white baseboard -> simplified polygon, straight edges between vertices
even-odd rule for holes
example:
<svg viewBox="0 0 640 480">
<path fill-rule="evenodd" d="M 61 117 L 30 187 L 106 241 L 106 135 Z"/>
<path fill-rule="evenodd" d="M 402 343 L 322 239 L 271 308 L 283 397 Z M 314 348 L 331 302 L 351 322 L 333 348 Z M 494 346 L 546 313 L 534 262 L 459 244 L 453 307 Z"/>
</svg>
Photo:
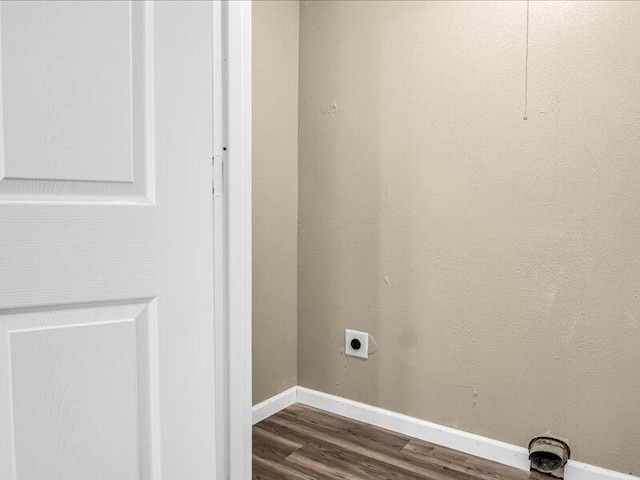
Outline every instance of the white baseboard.
<svg viewBox="0 0 640 480">
<path fill-rule="evenodd" d="M 469 454 L 523 470 L 529 470 L 528 450 L 522 447 L 495 440 L 376 407 L 333 395 L 298 386 L 290 389 L 254 407 L 253 414 L 254 424 L 263 419 L 296 402 L 359 421 Z M 565 467 L 565 480 L 640 480 L 640 477 L 633 476 L 570 460 Z"/>
<path fill-rule="evenodd" d="M 529 470 L 528 449 L 520 447 L 422 420 L 380 408 L 298 386 L 298 402 L 353 419 L 449 448 L 524 470 Z"/>
<path fill-rule="evenodd" d="M 571 460 L 568 463 L 565 467 L 565 480 L 638 480 L 640 477 L 635 476 L 614 471 L 588 464 Z"/>
<path fill-rule="evenodd" d="M 297 391 L 299 387 L 294 386 L 254 406 L 253 405 L 252 418 L 253 425 L 297 402 Z"/>
</svg>

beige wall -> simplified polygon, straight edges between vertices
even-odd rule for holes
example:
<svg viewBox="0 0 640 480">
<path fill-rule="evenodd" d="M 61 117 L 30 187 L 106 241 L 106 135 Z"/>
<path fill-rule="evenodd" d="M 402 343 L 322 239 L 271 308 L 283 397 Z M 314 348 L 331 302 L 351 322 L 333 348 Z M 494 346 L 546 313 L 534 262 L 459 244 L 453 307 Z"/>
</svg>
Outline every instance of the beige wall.
<svg viewBox="0 0 640 480">
<path fill-rule="evenodd" d="M 522 120 L 523 103 L 526 2 L 305 2 L 301 3 L 299 182 L 299 384 L 524 446 L 529 438 L 548 429 L 571 440 L 576 459 L 639 475 L 640 463 L 640 2 L 531 2 L 531 43 L 529 73 L 529 121 Z M 368 361 L 346 358 L 341 352 L 345 327 L 370 331 L 380 348 Z"/>
<path fill-rule="evenodd" d="M 253 400 L 257 403 L 295 385 L 297 381 L 297 193 L 298 75 L 298 2 L 253 2 L 253 265 Z"/>
</svg>

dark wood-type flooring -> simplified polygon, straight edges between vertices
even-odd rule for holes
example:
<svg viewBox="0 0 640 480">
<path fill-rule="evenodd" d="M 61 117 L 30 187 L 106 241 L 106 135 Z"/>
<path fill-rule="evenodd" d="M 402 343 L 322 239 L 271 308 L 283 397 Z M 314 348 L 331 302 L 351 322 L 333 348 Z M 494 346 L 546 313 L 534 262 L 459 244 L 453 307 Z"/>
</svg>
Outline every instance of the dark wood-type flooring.
<svg viewBox="0 0 640 480">
<path fill-rule="evenodd" d="M 264 420 L 253 427 L 253 480 L 293 480 L 356 479 L 449 480 L 542 480 L 550 477 L 527 472 L 475 457 L 366 424 L 328 413 L 306 406 L 296 404 Z"/>
</svg>

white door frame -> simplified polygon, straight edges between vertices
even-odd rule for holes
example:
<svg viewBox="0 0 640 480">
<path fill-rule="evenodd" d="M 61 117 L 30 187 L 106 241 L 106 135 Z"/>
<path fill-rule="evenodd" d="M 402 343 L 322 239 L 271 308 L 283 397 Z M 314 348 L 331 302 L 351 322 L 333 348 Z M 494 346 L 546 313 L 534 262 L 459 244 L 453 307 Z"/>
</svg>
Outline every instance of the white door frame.
<svg viewBox="0 0 640 480">
<path fill-rule="evenodd" d="M 216 409 L 217 479 L 251 479 L 252 378 L 251 253 L 251 186 L 251 75 L 251 2 L 239 0 L 214 1 L 214 142 L 213 149 L 214 161 L 222 168 L 221 179 L 222 194 L 214 194 L 214 252 L 216 264 L 215 270 L 216 380 Z"/>
</svg>

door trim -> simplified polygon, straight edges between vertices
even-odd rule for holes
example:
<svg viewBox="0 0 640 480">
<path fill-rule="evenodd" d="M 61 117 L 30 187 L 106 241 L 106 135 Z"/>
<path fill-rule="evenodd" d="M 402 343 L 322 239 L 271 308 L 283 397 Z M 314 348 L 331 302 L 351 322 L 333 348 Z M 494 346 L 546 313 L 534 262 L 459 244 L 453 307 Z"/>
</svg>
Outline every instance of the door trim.
<svg viewBox="0 0 640 480">
<path fill-rule="evenodd" d="M 221 81 L 214 87 L 214 103 L 222 106 L 222 122 L 214 122 L 214 137 L 213 154 L 219 153 L 223 163 L 223 192 L 220 199 L 214 199 L 214 229 L 223 235 L 214 235 L 214 256 L 221 259 L 215 267 L 215 284 L 216 314 L 214 320 L 216 327 L 216 413 L 217 475 L 218 479 L 235 478 L 251 478 L 252 382 L 252 331 L 251 314 L 252 294 L 251 275 L 252 253 L 251 240 L 252 228 L 251 205 L 252 200 L 251 161 L 251 40 L 251 3 L 240 0 L 214 1 L 214 82 L 217 77 Z M 221 78 L 216 76 L 216 69 L 222 73 Z M 214 117 L 219 112 L 214 104 Z M 221 36 L 215 34 L 217 26 Z M 222 145 L 215 139 L 222 138 Z"/>
</svg>

